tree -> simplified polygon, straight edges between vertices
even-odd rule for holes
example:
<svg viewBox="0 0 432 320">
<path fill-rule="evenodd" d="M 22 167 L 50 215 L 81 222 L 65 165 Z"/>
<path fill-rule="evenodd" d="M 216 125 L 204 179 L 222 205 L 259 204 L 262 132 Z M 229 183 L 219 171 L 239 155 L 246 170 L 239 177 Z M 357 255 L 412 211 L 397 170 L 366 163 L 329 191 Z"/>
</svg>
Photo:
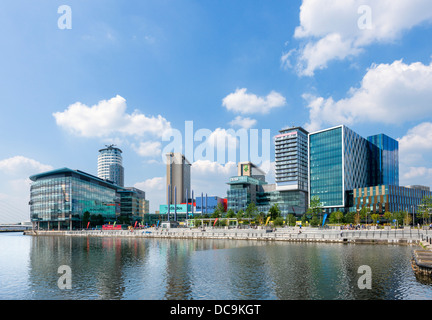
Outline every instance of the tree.
<svg viewBox="0 0 432 320">
<path fill-rule="evenodd" d="M 258 212 L 258 210 L 254 202 L 251 202 L 248 206 L 245 211 L 245 217 L 250 219 L 254 217 Z"/>
<path fill-rule="evenodd" d="M 271 218 L 271 220 L 275 220 L 276 218 L 280 216 L 281 212 L 279 208 L 277 203 L 273 204 L 269 210 L 269 215 Z"/>
<path fill-rule="evenodd" d="M 390 221 L 392 220 L 392 216 L 393 216 L 391 212 L 387 211 L 383 213 L 383 215 L 385 219 L 388 219 L 386 220 Z"/>
<path fill-rule="evenodd" d="M 236 218 L 240 220 L 241 219 L 242 219 L 244 215 L 244 211 L 245 210 L 241 209 L 237 212 Z"/>
<path fill-rule="evenodd" d="M 232 209 L 230 209 L 227 211 L 226 218 L 234 218 L 236 216 L 234 210 Z"/>
<path fill-rule="evenodd" d="M 345 215 L 344 220 L 346 223 L 350 223 L 351 224 L 355 223 L 355 219 L 356 213 L 351 211 L 349 212 Z"/>
<path fill-rule="evenodd" d="M 412 218 L 411 214 L 410 214 L 406 211 L 402 211 L 403 221 L 404 221 L 404 225 L 408 225 L 412 222 Z"/>
<path fill-rule="evenodd" d="M 295 226 L 296 224 L 296 219 L 293 214 L 288 214 L 286 220 L 287 225 L 290 226 Z"/>
<path fill-rule="evenodd" d="M 264 224 L 265 218 L 266 216 L 264 212 L 259 212 L 256 217 L 256 220 L 258 220 L 258 222 L 260 225 Z"/>
<path fill-rule="evenodd" d="M 424 196 L 422 199 L 420 205 L 419 203 L 420 211 L 420 215 L 423 220 L 423 226 L 425 223 L 425 219 L 429 219 L 430 212 L 432 209 L 432 197 L 430 196 Z"/>
<path fill-rule="evenodd" d="M 374 214 L 371 215 L 371 217 L 373 221 L 374 225 L 375 223 L 376 225 L 379 218 L 379 214 L 374 213 Z"/>
<path fill-rule="evenodd" d="M 339 225 L 341 219 L 343 219 L 343 214 L 342 212 L 338 210 L 339 211 L 334 212 L 335 216 L 336 220 L 337 219 Z"/>
</svg>

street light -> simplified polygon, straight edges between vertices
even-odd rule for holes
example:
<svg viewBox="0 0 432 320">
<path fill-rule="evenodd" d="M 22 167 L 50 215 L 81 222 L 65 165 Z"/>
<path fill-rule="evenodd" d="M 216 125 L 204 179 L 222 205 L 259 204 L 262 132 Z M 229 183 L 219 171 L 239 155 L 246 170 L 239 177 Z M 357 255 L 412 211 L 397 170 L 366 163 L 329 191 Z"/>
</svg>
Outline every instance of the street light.
<svg viewBox="0 0 432 320">
<path fill-rule="evenodd" d="M 414 217 L 415 219 L 414 212 L 414 207 L 412 204 L 411 208 L 412 207 L 413 220 L 412 224 L 413 222 L 413 230 L 414 228 L 414 220 L 415 222 Z"/>
</svg>

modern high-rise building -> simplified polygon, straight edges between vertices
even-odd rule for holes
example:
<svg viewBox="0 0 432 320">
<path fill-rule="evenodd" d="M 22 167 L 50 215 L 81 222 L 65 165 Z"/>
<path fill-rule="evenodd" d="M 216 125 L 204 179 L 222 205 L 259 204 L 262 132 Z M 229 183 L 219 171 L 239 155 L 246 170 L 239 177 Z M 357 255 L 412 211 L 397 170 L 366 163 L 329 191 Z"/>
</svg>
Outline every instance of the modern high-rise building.
<svg viewBox="0 0 432 320">
<path fill-rule="evenodd" d="M 166 153 L 166 187 L 167 185 L 166 193 L 167 205 L 176 204 L 186 203 L 186 200 L 189 200 L 189 194 L 191 194 L 191 164 L 182 153 Z"/>
<path fill-rule="evenodd" d="M 353 198 L 353 190 L 369 187 L 373 187 L 385 185 L 390 186 L 399 186 L 398 145 L 397 141 L 383 134 L 373 135 L 365 139 L 344 125 L 341 125 L 309 134 L 309 200 L 315 196 L 319 197 L 323 207 L 330 212 L 336 210 L 349 210 L 354 207 Z M 356 206 L 361 202 L 357 201 Z"/>
<path fill-rule="evenodd" d="M 349 202 L 350 198 L 348 192 L 356 188 L 368 187 L 368 141 L 344 125 L 334 127 L 309 134 L 309 200 L 313 197 L 318 196 L 323 207 L 329 211 L 340 210 L 349 206 Z"/>
<path fill-rule="evenodd" d="M 276 190 L 301 190 L 307 192 L 308 190 L 308 132 L 300 127 L 293 127 L 280 130 L 280 134 L 275 136 L 275 174 Z"/>
<path fill-rule="evenodd" d="M 99 150 L 98 161 L 98 177 L 102 179 L 110 181 L 119 186 L 124 187 L 124 169 L 122 165 L 122 151 L 118 148 L 114 147 L 114 145 L 110 145 L 105 148 Z"/>
<path fill-rule="evenodd" d="M 398 186 L 399 184 L 398 141 L 383 134 L 377 134 L 379 135 L 369 136 L 367 139 L 369 143 L 369 186 L 388 185 Z"/>
<path fill-rule="evenodd" d="M 269 199 L 269 205 L 278 204 L 283 216 L 290 214 L 301 215 L 307 211 L 308 197 L 308 132 L 301 127 L 292 127 L 280 130 L 278 135 L 275 136 L 275 183 L 276 181 L 275 191 L 267 192 Z"/>
</svg>

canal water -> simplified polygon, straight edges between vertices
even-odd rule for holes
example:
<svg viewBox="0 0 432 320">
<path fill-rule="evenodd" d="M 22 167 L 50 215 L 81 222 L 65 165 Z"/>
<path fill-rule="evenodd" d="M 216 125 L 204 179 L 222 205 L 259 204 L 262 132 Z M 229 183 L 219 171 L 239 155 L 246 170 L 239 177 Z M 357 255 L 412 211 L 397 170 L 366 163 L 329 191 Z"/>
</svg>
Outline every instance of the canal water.
<svg viewBox="0 0 432 320">
<path fill-rule="evenodd" d="M 306 243 L 205 239 L 168 239 L 56 237 L 43 236 L 37 237 L 25 236 L 21 233 L 1 233 L 0 238 L 0 300 L 99 300 L 103 299 L 126 300 L 299 300 L 432 300 L 432 283 L 415 277 L 410 265 L 410 258 L 415 246 Z M 370 278 L 364 278 L 369 275 L 363 271 L 362 265 L 370 269 Z M 359 283 L 372 285 L 370 289 L 359 287 Z M 70 268 L 68 272 L 58 270 L 62 265 Z M 61 286 L 68 283 L 72 286 L 69 290 Z"/>
</svg>

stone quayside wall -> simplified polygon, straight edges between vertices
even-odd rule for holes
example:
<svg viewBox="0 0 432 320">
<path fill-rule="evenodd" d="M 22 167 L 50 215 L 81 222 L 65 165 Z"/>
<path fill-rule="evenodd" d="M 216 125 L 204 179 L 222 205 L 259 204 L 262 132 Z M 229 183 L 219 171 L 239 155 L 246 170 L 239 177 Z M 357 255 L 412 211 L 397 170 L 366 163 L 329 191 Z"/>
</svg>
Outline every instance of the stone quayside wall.
<svg viewBox="0 0 432 320">
<path fill-rule="evenodd" d="M 430 241 L 432 235 L 432 231 L 428 230 L 410 230 L 412 229 L 398 230 L 325 230 L 304 228 L 300 234 L 298 228 L 280 228 L 275 231 L 267 229 L 219 229 L 207 228 L 206 230 L 185 228 L 159 229 L 150 228 L 141 230 L 120 230 L 110 231 L 106 230 L 58 231 L 27 231 L 23 234 L 33 235 L 71 236 L 100 237 L 110 236 L 121 237 L 160 238 L 187 239 L 224 239 L 247 240 L 280 241 L 334 242 L 349 243 L 414 244 L 420 244 L 420 242 Z"/>
</svg>

